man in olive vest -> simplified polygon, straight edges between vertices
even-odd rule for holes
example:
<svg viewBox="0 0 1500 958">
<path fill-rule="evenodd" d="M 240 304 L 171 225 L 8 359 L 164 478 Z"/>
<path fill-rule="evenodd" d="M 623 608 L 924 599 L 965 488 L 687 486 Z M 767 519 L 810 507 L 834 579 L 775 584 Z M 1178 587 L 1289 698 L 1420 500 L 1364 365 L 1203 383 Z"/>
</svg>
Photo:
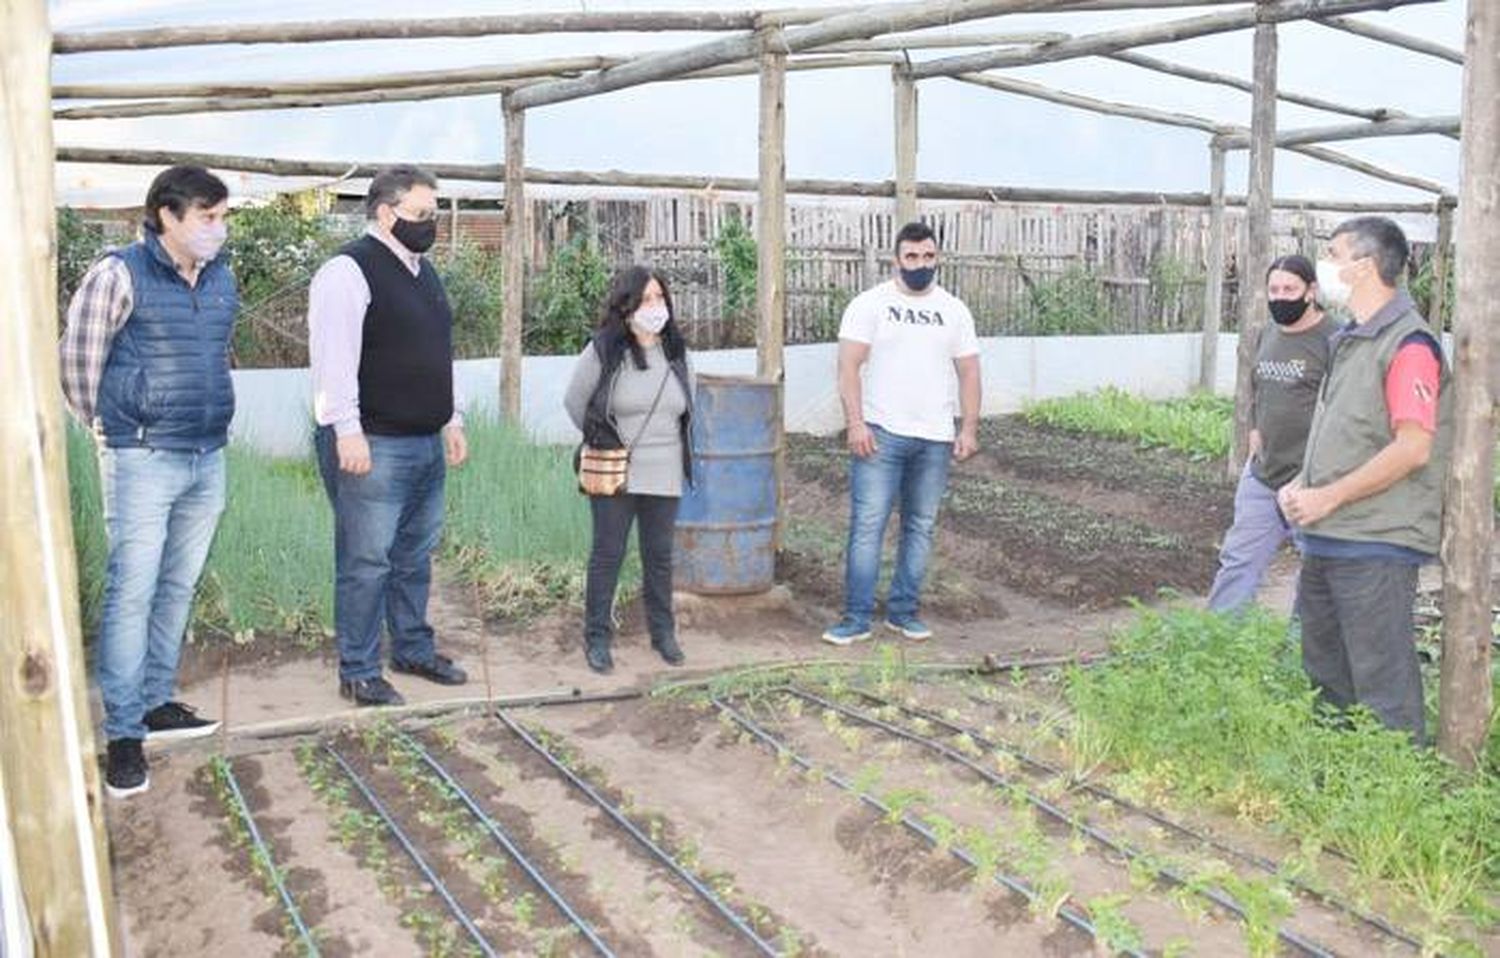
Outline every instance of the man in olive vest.
<svg viewBox="0 0 1500 958">
<path fill-rule="evenodd" d="M 1341 224 L 1317 270 L 1320 296 L 1331 305 L 1345 305 L 1354 321 L 1334 335 L 1330 365 L 1312 422 L 1301 474 L 1278 493 L 1282 510 L 1299 529 L 1304 559 L 1299 585 L 1304 667 L 1325 702 L 1339 709 L 1364 704 L 1388 727 L 1408 732 L 1418 744 L 1425 740 L 1423 689 L 1414 644 L 1412 613 L 1419 566 L 1436 558 L 1440 545 L 1443 482 L 1452 429 L 1452 392 L 1440 342 L 1399 284 L 1409 257 L 1408 243 L 1396 223 L 1379 217 L 1360 217 Z"/>
</svg>

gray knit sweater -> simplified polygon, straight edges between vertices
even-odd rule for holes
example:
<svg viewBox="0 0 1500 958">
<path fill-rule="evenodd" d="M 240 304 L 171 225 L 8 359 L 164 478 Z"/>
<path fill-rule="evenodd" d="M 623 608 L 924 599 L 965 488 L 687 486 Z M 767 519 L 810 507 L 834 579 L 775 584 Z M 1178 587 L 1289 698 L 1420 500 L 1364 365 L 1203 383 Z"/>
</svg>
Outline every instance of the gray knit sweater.
<svg viewBox="0 0 1500 958">
<path fill-rule="evenodd" d="M 660 343 L 645 349 L 647 369 L 639 370 L 628 354 L 621 364 L 608 403 L 622 441 L 628 444 L 640 434 L 632 449 L 626 488 L 628 493 L 676 497 L 682 495 L 683 465 L 679 420 L 688 407 L 688 400 L 677 378 L 673 375 Z M 591 343 L 580 354 L 565 394 L 564 405 L 573 423 L 581 430 L 589 400 L 599 380 L 603 368 Z M 646 421 L 647 414 L 664 377 L 668 379 L 654 414 Z M 689 383 L 693 381 L 692 359 L 688 356 Z"/>
</svg>

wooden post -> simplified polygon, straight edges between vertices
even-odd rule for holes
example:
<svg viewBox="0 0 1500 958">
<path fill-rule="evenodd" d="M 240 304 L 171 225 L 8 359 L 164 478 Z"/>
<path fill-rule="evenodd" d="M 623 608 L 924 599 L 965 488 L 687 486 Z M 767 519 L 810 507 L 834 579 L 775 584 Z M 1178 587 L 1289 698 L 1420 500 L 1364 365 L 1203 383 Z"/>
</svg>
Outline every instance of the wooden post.
<svg viewBox="0 0 1500 958">
<path fill-rule="evenodd" d="M 66 450 L 56 339 L 54 180 L 50 93 L 50 36 L 44 0 L 0 0 L 0 131 L 0 189 L 13 200 L 0 206 L 0 229 L 10 252 L 0 264 L 0 471 L 0 709 L 0 772 L 6 800 L 4 827 L 13 839 L 30 936 L 38 956 L 110 956 L 114 919 L 92 727 L 89 716 L 65 460 Z"/>
<path fill-rule="evenodd" d="M 1210 145 L 1211 166 L 1210 189 L 1211 198 L 1209 224 L 1210 233 L 1205 278 L 1203 333 L 1201 352 L 1199 388 L 1206 393 L 1212 393 L 1215 389 L 1217 378 L 1218 344 L 1223 310 L 1223 290 L 1225 259 L 1225 150 L 1215 144 Z"/>
<path fill-rule="evenodd" d="M 917 195 L 918 113 L 918 97 L 917 84 L 907 67 L 897 66 L 892 69 L 894 100 L 896 220 L 897 228 L 918 219 Z"/>
<path fill-rule="evenodd" d="M 781 30 L 761 34 L 759 112 L 759 174 L 757 208 L 757 375 L 776 382 L 779 396 L 774 424 L 776 495 L 778 516 L 773 538 L 773 550 L 779 554 L 785 525 L 783 499 L 785 461 L 784 438 L 784 355 L 786 292 L 785 242 L 786 195 L 785 149 L 785 78 L 786 56 Z"/>
<path fill-rule="evenodd" d="M 519 425 L 521 421 L 522 332 L 525 300 L 526 260 L 530 238 L 528 224 L 525 180 L 524 111 L 512 107 L 509 93 L 502 97 L 505 139 L 504 216 L 505 239 L 500 382 L 502 416 L 508 423 Z"/>
<path fill-rule="evenodd" d="M 1448 277 L 1452 248 L 1454 209 L 1449 197 L 1441 197 L 1437 206 L 1437 228 L 1435 245 L 1431 261 L 1432 269 L 1431 300 L 1429 304 L 1429 322 L 1435 329 L 1442 331 L 1446 324 L 1444 318 L 1449 297 Z"/>
<path fill-rule="evenodd" d="M 1255 26 L 1253 48 L 1253 92 L 1249 177 L 1246 212 L 1246 241 L 1239 260 L 1239 323 L 1238 356 L 1235 395 L 1235 428 L 1228 468 L 1231 478 L 1238 476 L 1248 455 L 1254 364 L 1259 333 L 1265 325 L 1268 306 L 1264 276 L 1272 257 L 1271 221 L 1276 123 L 1277 40 L 1275 24 L 1266 23 Z"/>
<path fill-rule="evenodd" d="M 1493 705 L 1491 677 L 1491 543 L 1493 532 L 1493 455 L 1495 447 L 1494 363 L 1500 352 L 1493 343 L 1500 325 L 1500 273 L 1493 266 L 1500 254 L 1500 78 L 1500 8 L 1488 0 L 1471 0 L 1468 9 L 1461 180 L 1457 234 L 1457 290 L 1454 331 L 1455 434 L 1446 492 L 1445 531 L 1442 549 L 1444 576 L 1444 621 L 1440 686 L 1438 746 L 1445 756 L 1464 767 L 1473 768 L 1483 751 Z"/>
<path fill-rule="evenodd" d="M 450 199 L 450 253 L 456 255 L 459 249 L 460 217 L 460 203 L 458 195 L 452 195 Z"/>
</svg>

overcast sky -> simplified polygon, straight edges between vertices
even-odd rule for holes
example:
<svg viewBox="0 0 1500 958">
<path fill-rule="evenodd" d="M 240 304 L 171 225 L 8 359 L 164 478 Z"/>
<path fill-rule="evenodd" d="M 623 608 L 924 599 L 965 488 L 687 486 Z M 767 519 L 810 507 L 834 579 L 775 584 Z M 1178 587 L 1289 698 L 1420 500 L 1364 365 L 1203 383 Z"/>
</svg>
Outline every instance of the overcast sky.
<svg viewBox="0 0 1500 958">
<path fill-rule="evenodd" d="M 991 185 L 1179 191 L 1208 188 L 1207 134 L 1089 113 L 935 78 L 921 90 L 919 178 Z M 496 96 L 445 101 L 121 120 L 57 121 L 54 136 L 58 145 L 122 146 L 329 160 L 498 162 L 503 151 Z M 659 84 L 536 109 L 527 118 L 527 164 L 544 168 L 755 176 L 758 89 L 753 76 Z M 189 48 L 65 55 L 54 59 L 54 82 L 293 79 L 497 64 L 562 55 L 635 53 L 687 45 L 711 38 L 700 33 L 506 37 Z M 1462 70 L 1455 65 L 1307 23 L 1279 27 L 1281 87 L 1355 105 L 1395 107 L 1417 116 L 1459 113 Z M 788 176 L 883 180 L 893 175 L 891 97 L 888 67 L 792 73 L 787 80 Z M 88 30 L 146 26 L 412 16 L 411 0 L 366 0 L 356 6 L 319 0 L 52 0 L 53 30 Z M 1011 71 L 1010 75 L 1089 95 L 1170 109 L 1248 125 L 1249 95 L 1092 58 Z M 1423 194 L 1280 150 L 1276 158 L 1276 193 L 1282 197 L 1423 201 Z M 1456 140 L 1428 136 L 1338 143 L 1334 148 L 1382 165 L 1456 186 L 1460 153 Z M 1208 7 L 1140 12 L 1019 15 L 945 28 L 948 32 L 1057 30 L 1077 34 L 1207 13 Z M 86 205 L 137 204 L 153 171 L 62 165 L 58 181 L 60 201 Z M 1244 32 L 1146 48 L 1148 55 L 1244 76 L 1250 71 L 1250 33 Z M 1360 18 L 1462 48 L 1465 0 L 1447 0 Z M 424 0 L 420 12 L 431 17 L 535 10 L 536 4 L 471 0 Z M 582 0 L 552 9 L 741 8 L 715 0 Z M 1347 117 L 1280 104 L 1277 122 L 1282 129 L 1353 121 Z M 1229 165 L 1230 190 L 1244 190 L 1245 170 L 1242 152 Z M 252 193 L 270 188 L 266 181 L 243 177 L 235 188 Z M 912 59 L 930 59 L 958 51 L 914 51 Z"/>
</svg>

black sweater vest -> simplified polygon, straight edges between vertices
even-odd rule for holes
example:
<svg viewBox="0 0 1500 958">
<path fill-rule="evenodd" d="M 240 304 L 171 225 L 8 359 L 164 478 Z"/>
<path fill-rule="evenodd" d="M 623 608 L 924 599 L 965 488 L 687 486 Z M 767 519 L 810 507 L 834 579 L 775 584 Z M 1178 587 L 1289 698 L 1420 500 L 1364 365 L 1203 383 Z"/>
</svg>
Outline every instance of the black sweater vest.
<svg viewBox="0 0 1500 958">
<path fill-rule="evenodd" d="M 362 429 L 369 434 L 399 436 L 436 434 L 453 416 L 452 312 L 443 287 L 432 265 L 424 257 L 417 277 L 380 239 L 368 234 L 346 245 L 341 252 L 351 257 L 363 273 L 370 290 L 370 303 L 364 316 L 362 349 L 358 377 Z"/>
</svg>

